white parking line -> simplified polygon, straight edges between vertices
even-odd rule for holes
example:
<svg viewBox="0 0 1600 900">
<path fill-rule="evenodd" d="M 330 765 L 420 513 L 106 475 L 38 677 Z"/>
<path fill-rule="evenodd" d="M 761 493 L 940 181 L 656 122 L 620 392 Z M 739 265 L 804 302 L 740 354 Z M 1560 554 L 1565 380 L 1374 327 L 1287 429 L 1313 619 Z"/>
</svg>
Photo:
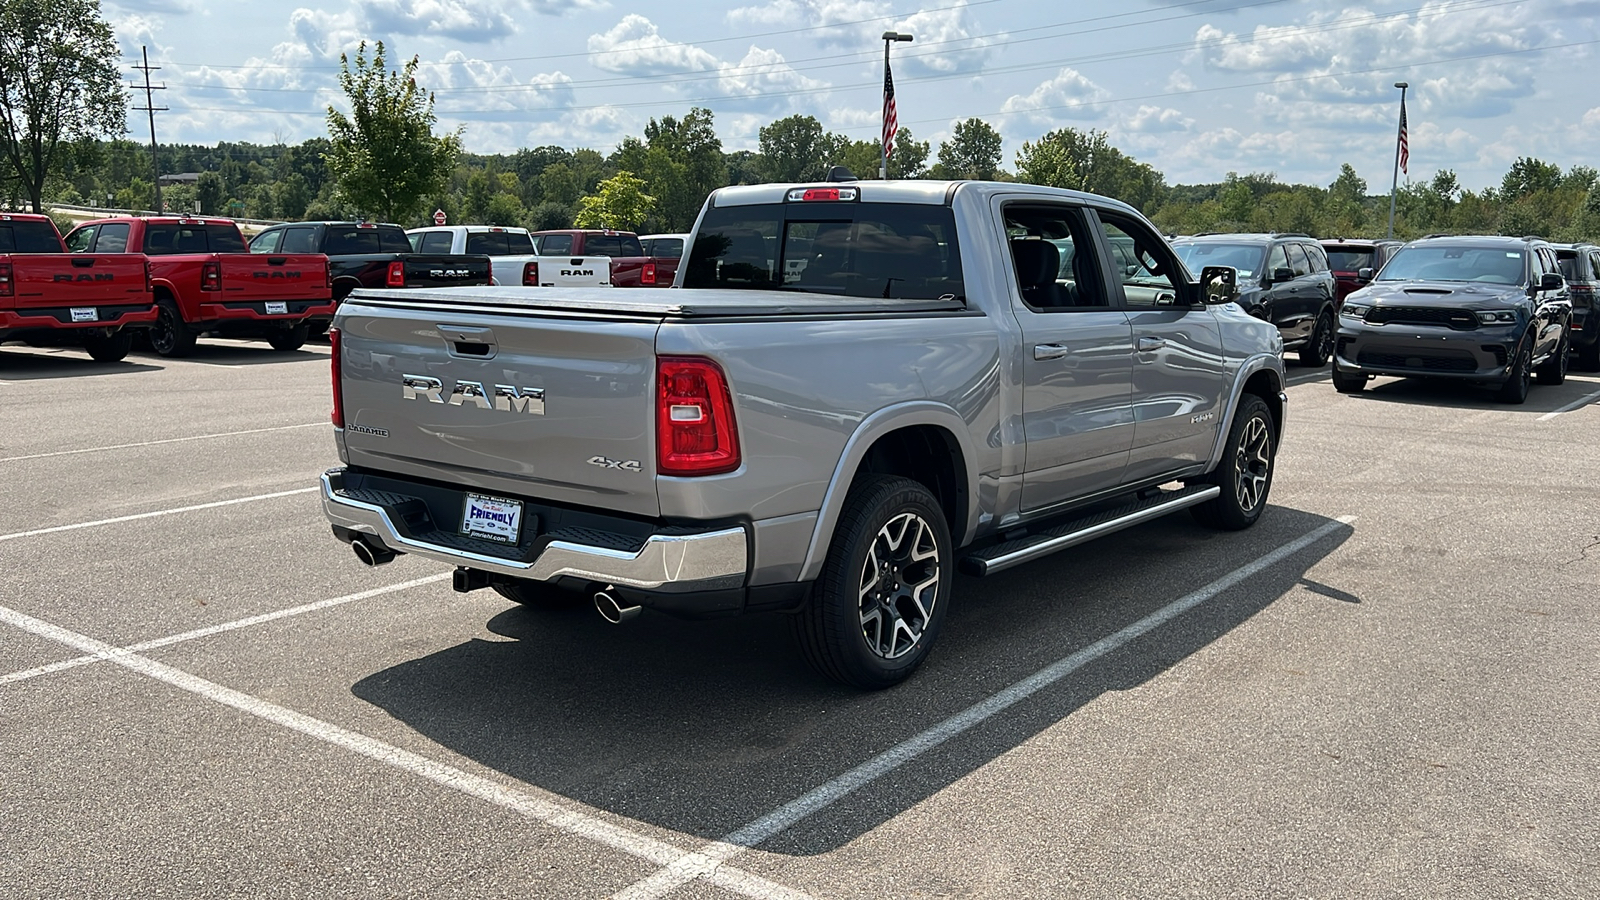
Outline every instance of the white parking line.
<svg viewBox="0 0 1600 900">
<path fill-rule="evenodd" d="M 314 492 L 321 488 L 309 487 L 254 496 L 118 517 L 113 518 L 0 535 L 0 542 L 86 528 L 178 514 Z"/>
<path fill-rule="evenodd" d="M 122 444 L 43 453 L 0 458 L 0 463 L 14 462 L 63 456 L 166 444 L 191 441 L 314 427 L 327 426 L 328 422 L 310 423 L 209 434 Z"/>
<path fill-rule="evenodd" d="M 1540 416 L 1536 421 L 1547 421 L 1565 413 L 1571 412 L 1588 405 L 1600 398 L 1600 391 L 1596 391 L 1554 411 Z"/>
<path fill-rule="evenodd" d="M 582 811 L 491 780 L 244 693 L 19 612 L 0 605 L 0 621 L 33 634 L 80 650 L 145 676 L 342 749 L 490 803 L 559 830 L 663 866 L 673 865 L 686 852 L 660 840 L 625 828 Z M 808 895 L 727 866 L 703 876 L 718 887 L 761 900 L 811 900 Z"/>
<path fill-rule="evenodd" d="M 835 778 L 782 807 L 705 846 L 613 896 L 613 900 L 652 900 L 716 871 L 731 857 L 762 843 L 800 821 L 1057 682 L 1073 672 L 1214 597 L 1225 590 L 1352 524 L 1357 517 L 1347 516 L 1328 523 L 1185 596 L 1178 599 L 1134 623 L 1063 658 Z"/>
<path fill-rule="evenodd" d="M 346 604 L 449 579 L 451 573 L 442 573 L 383 587 L 337 597 L 206 627 L 143 642 L 116 649 L 114 655 L 143 652 L 205 637 Z M 0 686 L 74 668 L 108 659 L 104 654 L 90 654 L 0 676 Z"/>
</svg>

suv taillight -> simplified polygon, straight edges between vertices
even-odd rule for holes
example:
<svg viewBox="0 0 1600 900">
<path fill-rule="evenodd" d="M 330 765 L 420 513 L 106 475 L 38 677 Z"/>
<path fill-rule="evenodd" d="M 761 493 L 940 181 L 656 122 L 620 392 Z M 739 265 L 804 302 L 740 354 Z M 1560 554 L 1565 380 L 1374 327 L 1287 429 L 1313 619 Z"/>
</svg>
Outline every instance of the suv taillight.
<svg viewBox="0 0 1600 900">
<path fill-rule="evenodd" d="M 526 262 L 523 268 L 521 285 L 526 286 L 538 286 L 539 282 L 538 262 Z"/>
<path fill-rule="evenodd" d="M 386 281 L 386 286 L 393 288 L 401 288 L 405 287 L 405 262 L 397 260 L 391 262 L 388 267 Z"/>
<path fill-rule="evenodd" d="M 658 448 L 658 474 L 695 476 L 725 473 L 738 468 L 741 462 L 730 390 L 724 373 L 715 362 L 700 358 L 663 357 L 658 360 L 657 388 Z"/>
<path fill-rule="evenodd" d="M 12 296 L 14 292 L 13 279 L 13 266 L 9 263 L 0 263 L 0 296 Z"/>
<path fill-rule="evenodd" d="M 656 273 L 656 264 L 652 261 L 648 261 L 643 264 L 641 279 L 641 283 L 645 285 L 655 285 L 657 276 Z"/>
<path fill-rule="evenodd" d="M 342 406 L 342 359 L 340 330 L 335 327 L 328 329 L 327 335 L 329 340 L 331 351 L 331 369 L 333 404 L 331 415 L 332 424 L 336 427 L 344 428 L 344 416 Z"/>
<path fill-rule="evenodd" d="M 219 261 L 210 261 L 203 264 L 201 276 L 201 290 L 209 292 L 221 291 L 221 266 Z"/>
</svg>

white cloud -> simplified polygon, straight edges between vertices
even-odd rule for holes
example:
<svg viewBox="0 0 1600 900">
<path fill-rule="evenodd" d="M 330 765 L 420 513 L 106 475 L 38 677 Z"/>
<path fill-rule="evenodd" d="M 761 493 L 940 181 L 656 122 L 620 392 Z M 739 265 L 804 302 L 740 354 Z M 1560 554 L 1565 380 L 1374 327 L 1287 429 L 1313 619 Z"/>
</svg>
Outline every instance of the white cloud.
<svg viewBox="0 0 1600 900">
<path fill-rule="evenodd" d="M 647 17 L 629 13 L 615 26 L 605 33 L 591 35 L 587 42 L 593 65 L 606 71 L 633 76 L 649 76 L 688 72 L 708 71 L 716 67 L 717 59 L 710 53 L 693 45 L 671 42 L 660 36 L 657 26 Z"/>
<path fill-rule="evenodd" d="M 1110 98 L 1110 93 L 1072 68 L 1062 68 L 1055 77 L 1043 82 L 1027 95 L 1013 95 L 1002 104 L 1002 113 L 1009 115 L 1017 115 L 1035 124 L 1047 125 L 1061 119 L 1097 119 L 1105 115 L 1104 107 L 1095 104 Z"/>
<path fill-rule="evenodd" d="M 912 72 L 920 71 L 939 74 L 980 71 L 991 56 L 991 47 L 1006 38 L 1006 34 L 981 35 L 964 1 L 951 6 L 919 12 L 898 22 L 891 30 L 914 35 L 914 43 L 897 45 L 896 61 Z"/>
<path fill-rule="evenodd" d="M 517 32 L 517 19 L 506 10 L 505 4 L 496 0 L 365 0 L 358 7 L 368 28 L 377 34 L 442 36 L 465 42 L 480 43 L 498 40 Z"/>
<path fill-rule="evenodd" d="M 1194 119 L 1186 116 L 1178 110 L 1149 105 L 1141 105 L 1133 115 L 1126 120 L 1123 127 L 1128 131 L 1142 133 L 1176 132 L 1192 130 L 1195 123 Z"/>
<path fill-rule="evenodd" d="M 807 29 L 810 37 L 823 46 L 838 47 L 860 47 L 881 34 L 892 18 L 890 4 L 881 0 L 776 0 L 764 5 L 735 8 L 727 14 L 727 20 L 732 24 L 794 30 Z"/>
<path fill-rule="evenodd" d="M 829 86 L 825 83 L 805 76 L 794 70 L 779 51 L 752 46 L 738 63 L 723 63 L 719 65 L 718 89 L 729 98 L 740 98 L 747 101 L 741 108 L 755 108 L 771 112 L 815 110 L 817 97 L 814 92 L 821 92 Z"/>
</svg>

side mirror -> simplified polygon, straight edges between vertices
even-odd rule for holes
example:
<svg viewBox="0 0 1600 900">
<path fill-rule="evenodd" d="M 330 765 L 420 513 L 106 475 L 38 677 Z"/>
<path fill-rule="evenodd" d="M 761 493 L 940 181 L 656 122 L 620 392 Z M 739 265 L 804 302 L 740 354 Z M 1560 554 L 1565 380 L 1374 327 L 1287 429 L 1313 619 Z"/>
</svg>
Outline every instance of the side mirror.
<svg viewBox="0 0 1600 900">
<path fill-rule="evenodd" d="M 1285 267 L 1282 267 L 1272 270 L 1271 277 L 1271 282 L 1275 284 L 1293 280 L 1295 276 L 1292 269 Z"/>
<path fill-rule="evenodd" d="M 1362 282 L 1369 282 L 1374 279 L 1375 271 L 1372 267 L 1361 267 L 1357 273 L 1358 280 Z"/>
<path fill-rule="evenodd" d="M 1204 302 L 1209 305 L 1219 305 L 1236 302 L 1239 294 L 1237 283 L 1238 278 L 1237 269 L 1230 266 L 1207 266 L 1202 269 L 1200 277 L 1200 284 Z"/>
<path fill-rule="evenodd" d="M 1541 278 L 1539 285 L 1539 290 L 1558 290 L 1565 286 L 1565 280 L 1560 274 L 1554 273 L 1544 273 Z"/>
</svg>

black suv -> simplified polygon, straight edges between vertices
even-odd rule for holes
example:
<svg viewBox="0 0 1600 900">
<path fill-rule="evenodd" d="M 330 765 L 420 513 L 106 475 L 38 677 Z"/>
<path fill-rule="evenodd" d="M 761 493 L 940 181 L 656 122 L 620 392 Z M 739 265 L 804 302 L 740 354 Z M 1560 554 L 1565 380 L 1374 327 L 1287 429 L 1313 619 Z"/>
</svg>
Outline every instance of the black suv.
<svg viewBox="0 0 1600 900">
<path fill-rule="evenodd" d="M 1370 282 L 1371 272 L 1364 279 L 1360 272 L 1366 268 L 1376 273 L 1403 244 L 1397 240 L 1349 240 L 1339 238 L 1321 240 L 1336 281 L 1336 299 L 1340 304 L 1349 294 Z"/>
<path fill-rule="evenodd" d="M 1350 295 L 1343 304 L 1332 373 L 1334 388 L 1343 393 L 1359 392 L 1373 375 L 1422 376 L 1460 379 L 1498 386 L 1501 401 L 1520 404 L 1526 399 L 1531 375 L 1536 371 L 1541 384 L 1559 384 L 1565 380 L 1571 307 L 1553 246 L 1541 239 L 1482 236 L 1424 238 L 1403 246 L 1370 284 Z"/>
<path fill-rule="evenodd" d="M 1320 367 L 1329 361 L 1336 329 L 1336 283 L 1321 244 L 1304 234 L 1267 234 L 1210 234 L 1176 239 L 1171 244 L 1191 272 L 1199 272 L 1207 266 L 1230 266 L 1237 270 L 1238 302 L 1247 312 L 1277 325 L 1286 349 L 1298 349 L 1301 364 Z"/>
<path fill-rule="evenodd" d="M 1569 340 L 1572 352 L 1576 355 L 1578 367 L 1588 371 L 1600 371 L 1600 314 L 1595 313 L 1600 307 L 1600 247 L 1586 243 L 1553 245 L 1561 272 L 1567 282 L 1568 296 L 1572 306 Z"/>
</svg>

